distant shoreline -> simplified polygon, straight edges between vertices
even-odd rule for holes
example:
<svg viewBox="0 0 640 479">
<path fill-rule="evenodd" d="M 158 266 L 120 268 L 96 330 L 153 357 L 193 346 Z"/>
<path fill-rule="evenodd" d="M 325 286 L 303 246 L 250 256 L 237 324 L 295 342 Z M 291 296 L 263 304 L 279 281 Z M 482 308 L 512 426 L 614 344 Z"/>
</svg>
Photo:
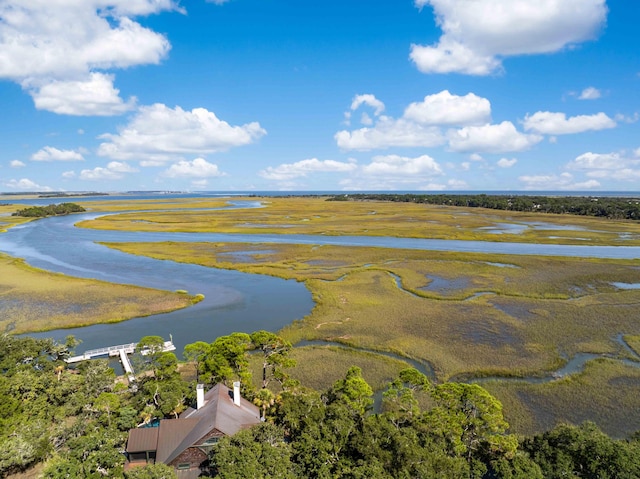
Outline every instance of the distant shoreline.
<svg viewBox="0 0 640 479">
<path fill-rule="evenodd" d="M 640 197 L 640 191 L 588 191 L 532 190 L 450 190 L 434 191 L 426 190 L 327 190 L 255 191 L 188 191 L 138 190 L 140 191 L 104 192 L 87 191 L 67 192 L 0 192 L 0 200 L 4 197 L 14 198 L 21 197 L 34 199 L 38 198 L 97 197 L 130 196 L 153 197 L 198 197 L 221 196 L 272 196 L 276 197 L 285 196 L 324 196 L 370 194 L 388 195 L 393 194 L 434 195 L 482 195 L 511 196 L 588 197 L 618 197 L 623 198 Z"/>
</svg>

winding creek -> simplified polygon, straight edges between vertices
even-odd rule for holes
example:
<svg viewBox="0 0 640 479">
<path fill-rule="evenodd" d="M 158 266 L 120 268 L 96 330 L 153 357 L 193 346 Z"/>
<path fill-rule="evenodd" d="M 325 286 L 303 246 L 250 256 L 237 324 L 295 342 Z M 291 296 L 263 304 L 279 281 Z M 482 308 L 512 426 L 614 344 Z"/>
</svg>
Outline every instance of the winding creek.
<svg viewBox="0 0 640 479">
<path fill-rule="evenodd" d="M 32 266 L 68 275 L 166 290 L 186 290 L 192 294 L 205 294 L 205 300 L 191 307 L 165 314 L 133 319 L 114 324 L 97 325 L 80 328 L 50 331 L 32 335 L 62 339 L 70 333 L 82 341 L 82 350 L 136 341 L 146 335 L 172 336 L 179 354 L 186 344 L 201 340 L 209 342 L 218 336 L 237 331 L 251 332 L 260 329 L 277 330 L 310 313 L 314 305 L 310 293 L 302 283 L 266 276 L 203 267 L 131 255 L 110 249 L 96 242 L 232 242 L 322 244 L 486 253 L 635 259 L 640 258 L 640 247 L 532 244 L 380 237 L 312 236 L 283 234 L 277 235 L 190 233 L 152 233 L 97 230 L 74 227 L 75 222 L 96 218 L 106 213 L 85 213 L 77 215 L 47 218 L 14 227 L 0 235 L 0 252 L 22 258 Z M 569 359 L 564 368 L 543 378 L 512 379 L 541 382 L 582 370 L 586 362 L 599 356 L 584 353 Z M 404 360 L 433 378 L 433 372 L 428 364 L 415 362 L 404 357 L 378 351 L 367 351 Z M 259 207 L 261 203 L 253 201 L 235 201 L 229 208 Z M 629 365 L 640 366 L 640 358 L 635 355 L 634 360 L 623 360 Z M 630 351 L 621 335 L 616 339 Z M 399 288 L 403 289 L 399 278 L 395 278 Z M 510 378 L 483 378 L 483 380 Z"/>
</svg>

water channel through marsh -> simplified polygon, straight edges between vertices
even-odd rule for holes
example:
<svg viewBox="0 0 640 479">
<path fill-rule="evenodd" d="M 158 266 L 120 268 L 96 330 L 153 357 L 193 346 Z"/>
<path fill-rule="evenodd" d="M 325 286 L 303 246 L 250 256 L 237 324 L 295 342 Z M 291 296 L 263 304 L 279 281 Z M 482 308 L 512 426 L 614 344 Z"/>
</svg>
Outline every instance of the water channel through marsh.
<svg viewBox="0 0 640 479">
<path fill-rule="evenodd" d="M 250 332 L 260 329 L 277 330 L 309 314 L 314 305 L 310 293 L 302 283 L 261 275 L 243 273 L 130 255 L 102 246 L 97 242 L 228 242 L 326 244 L 448 251 L 613 258 L 640 258 L 640 247 L 622 247 L 533 244 L 378 237 L 343 237 L 292 235 L 258 235 L 195 233 L 149 233 L 96 230 L 74 227 L 75 222 L 91 219 L 105 214 L 87 213 L 77 215 L 47 218 L 17 226 L 0 235 L 0 251 L 24 259 L 32 266 L 69 275 L 173 291 L 185 290 L 192 294 L 204 294 L 205 300 L 189 308 L 151 317 L 137 318 L 119 323 L 45 332 L 33 335 L 61 339 L 71 333 L 83 342 L 80 350 L 133 342 L 146 335 L 172 336 L 179 354 L 185 345 L 200 340 L 209 342 L 220 336 L 236 331 Z M 569 358 L 565 369 L 549 374 L 550 378 L 580 370 L 594 356 L 586 354 Z M 238 208 L 257 207 L 260 203 L 238 201 L 229 206 Z M 432 376 L 429 365 L 423 364 L 418 369 Z M 413 364 L 409 359 L 398 356 L 397 358 Z M 541 378 L 526 378 L 535 382 Z"/>
</svg>

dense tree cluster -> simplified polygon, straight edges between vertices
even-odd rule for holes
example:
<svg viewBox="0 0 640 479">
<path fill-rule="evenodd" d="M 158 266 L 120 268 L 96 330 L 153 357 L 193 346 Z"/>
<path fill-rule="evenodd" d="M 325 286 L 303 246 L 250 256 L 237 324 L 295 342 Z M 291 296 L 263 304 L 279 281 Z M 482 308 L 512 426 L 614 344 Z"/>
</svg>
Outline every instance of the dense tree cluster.
<svg viewBox="0 0 640 479">
<path fill-rule="evenodd" d="M 345 377 L 324 393 L 294 388 L 280 396 L 270 422 L 221 440 L 212 454 L 213 474 L 218 479 L 263 478 L 415 478 L 492 478 L 525 479 L 570 477 L 583 478 L 640 478 L 640 441 L 618 441 L 611 439 L 590 422 L 578 427 L 562 425 L 544 434 L 520 440 L 508 431 L 500 403 L 479 385 L 452 383 L 433 385 L 417 370 L 404 370 L 384 394 L 381 413 L 373 414 L 368 411 L 373 401 L 371 390 L 357 368 L 350 368 Z"/>
<path fill-rule="evenodd" d="M 72 213 L 85 212 L 85 208 L 74 203 L 61 203 L 59 204 L 51 204 L 47 206 L 37 206 L 21 209 L 13 213 L 12 216 L 31 217 L 43 217 L 60 215 L 64 215 Z"/>
<path fill-rule="evenodd" d="M 351 194 L 334 196 L 328 200 L 335 201 L 343 201 L 354 200 L 359 201 L 370 200 L 420 203 L 436 205 L 467 207 L 476 207 L 500 210 L 526 212 L 534 212 L 560 214 L 569 214 L 627 220 L 640 220 L 640 198 L 601 197 L 593 196 L 539 196 L 515 195 L 461 194 Z"/>
<path fill-rule="evenodd" d="M 631 478 L 640 477 L 640 437 L 614 441 L 591 423 L 580 426 L 561 425 L 543 434 L 521 439 L 510 433 L 499 402 L 479 385 L 458 383 L 433 384 L 414 368 L 402 371 L 383 393 L 379 407 L 373 412 L 374 394 L 358 367 L 353 367 L 327 391 L 313 391 L 288 378 L 285 369 L 293 363 L 288 356 L 291 345 L 273 333 L 259 331 L 252 334 L 236 333 L 216 339 L 213 343 L 198 342 L 188 345 L 183 353 L 197 371 L 199 383 L 231 382 L 239 378 L 246 382 L 243 395 L 261 407 L 267 419 L 260 425 L 219 441 L 211 453 L 209 477 L 221 478 L 436 478 Z M 0 478 L 44 462 L 43 478 L 79 478 L 176 479 L 175 471 L 161 463 L 124 472 L 124 448 L 128 430 L 157 418 L 172 418 L 193 402 L 195 387 L 180 376 L 176 355 L 162 350 L 163 339 L 156 336 L 141 338 L 134 363 L 140 372 L 133 388 L 117 381 L 106 360 L 87 361 L 70 370 L 63 361 L 77 344 L 71 336 L 64 344 L 50 340 L 8 336 L 0 336 Z M 263 376 L 253 385 L 248 365 L 259 358 Z"/>
</svg>

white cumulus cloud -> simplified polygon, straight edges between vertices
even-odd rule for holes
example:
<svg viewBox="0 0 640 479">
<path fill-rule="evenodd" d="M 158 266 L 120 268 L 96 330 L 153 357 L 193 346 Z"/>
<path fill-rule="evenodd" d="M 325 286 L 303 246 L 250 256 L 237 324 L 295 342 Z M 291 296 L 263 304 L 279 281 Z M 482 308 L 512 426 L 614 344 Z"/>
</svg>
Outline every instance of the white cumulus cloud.
<svg viewBox="0 0 640 479">
<path fill-rule="evenodd" d="M 589 180 L 582 182 L 576 182 L 570 173 L 565 172 L 559 175 L 525 175 L 518 178 L 523 184 L 525 190 L 541 190 L 545 191 L 554 190 L 575 191 L 596 189 L 602 185 L 596 180 Z"/>
<path fill-rule="evenodd" d="M 482 55 L 474 51 L 460 42 L 446 38 L 442 38 L 436 47 L 412 44 L 411 49 L 410 58 L 415 63 L 419 70 L 425 73 L 448 73 L 455 72 L 480 76 L 487 75 L 501 67 L 501 61 L 490 55 Z"/>
<path fill-rule="evenodd" d="M 611 179 L 619 181 L 631 181 L 636 182 L 640 177 L 640 159 L 635 152 L 623 152 L 599 153 L 588 152 L 578 156 L 572 161 L 568 163 L 567 168 L 571 170 L 578 170 L 584 172 L 589 178 L 607 179 Z"/>
<path fill-rule="evenodd" d="M 504 158 L 499 159 L 496 165 L 502 168 L 509 168 L 513 166 L 517 163 L 517 159 L 513 158 L 512 159 Z"/>
<path fill-rule="evenodd" d="M 27 165 L 23 162 L 19 160 L 12 160 L 10 163 L 10 167 L 15 168 L 21 168 L 26 166 Z"/>
<path fill-rule="evenodd" d="M 370 164 L 363 166 L 362 170 L 364 174 L 374 176 L 395 177 L 409 177 L 415 179 L 418 177 L 429 177 L 442 175 L 442 170 L 438 163 L 428 155 L 424 155 L 414 158 L 395 155 L 386 155 L 384 156 L 375 156 Z"/>
<path fill-rule="evenodd" d="M 428 5 L 433 8 L 437 23 L 443 33 L 436 45 L 412 45 L 410 57 L 421 71 L 428 73 L 444 73 L 455 72 L 474 75 L 487 75 L 500 70 L 503 57 L 519 55 L 549 53 L 595 38 L 605 22 L 607 13 L 606 0 L 415 0 L 416 6 L 421 8 Z"/>
<path fill-rule="evenodd" d="M 179 107 L 170 108 L 163 104 L 155 104 L 151 106 L 141 107 L 130 122 L 119 130 L 119 134 L 104 134 L 99 138 L 108 140 L 100 145 L 98 151 L 99 155 L 121 160 L 166 161 L 179 158 L 182 154 L 205 154 L 228 150 L 233 147 L 250 144 L 267 133 L 256 121 L 240 126 L 233 126 L 217 117 L 214 113 L 203 108 L 196 108 L 188 112 Z"/>
<path fill-rule="evenodd" d="M 18 83 L 34 97 L 39 108 L 67 114 L 115 114 L 130 102 L 114 99 L 118 91 L 113 89 L 111 76 L 103 74 L 101 80 L 96 79 L 95 72 L 149 64 L 158 64 L 168 53 L 170 45 L 166 37 L 134 21 L 135 17 L 171 10 L 182 10 L 174 0 L 32 0 L 3 0 L 0 4 L 0 77 Z M 65 104 L 62 91 L 68 91 L 74 83 L 83 89 Z M 72 101 L 88 101 L 90 106 L 68 105 Z M 105 109 L 97 109 L 101 104 Z"/>
<path fill-rule="evenodd" d="M 377 117 L 379 115 L 384 111 L 385 107 L 384 103 L 376 98 L 375 95 L 369 94 L 363 94 L 361 95 L 356 95 L 352 101 L 351 110 L 354 111 L 364 104 L 369 106 L 374 109 L 374 112 Z"/>
<path fill-rule="evenodd" d="M 84 161 L 84 157 L 80 152 L 72 150 L 61 150 L 50 146 L 46 146 L 31 156 L 31 160 L 36 161 L 50 162 L 57 161 Z"/>
<path fill-rule="evenodd" d="M 339 147 L 345 150 L 359 150 L 364 151 L 394 147 L 434 147 L 443 145 L 448 141 L 441 128 L 454 126 L 483 128 L 480 132 L 489 133 L 488 143 L 492 140 L 492 134 L 499 130 L 507 130 L 507 125 L 490 125 L 491 107 L 490 101 L 471 93 L 462 96 L 451 94 L 447 89 L 438 93 L 425 96 L 422 101 L 409 104 L 405 109 L 402 117 L 396 118 L 381 114 L 372 125 L 351 131 L 343 130 L 336 133 L 334 137 Z M 509 122 L 512 131 L 505 133 L 496 140 L 508 140 L 501 149 L 497 146 L 479 148 L 477 151 L 519 151 L 538 141 L 537 136 L 519 134 Z M 459 138 L 474 134 L 475 130 L 463 130 L 458 132 L 450 131 L 448 135 L 451 148 L 456 151 L 466 151 Z M 357 104 L 364 101 L 356 96 Z M 468 151 L 476 151 L 469 146 Z"/>
<path fill-rule="evenodd" d="M 202 158 L 197 158 L 191 161 L 182 160 L 172 165 L 162 173 L 162 176 L 173 178 L 208 178 L 224 176 L 225 174 L 220 171 L 217 165 L 211 163 Z"/>
<path fill-rule="evenodd" d="M 600 91 L 597 88 L 593 87 L 588 87 L 583 90 L 579 96 L 578 99 L 583 100 L 592 100 L 599 99 L 602 95 Z"/>
<path fill-rule="evenodd" d="M 436 127 L 420 125 L 412 121 L 404 119 L 396 119 L 386 116 L 380 116 L 374 126 L 351 131 L 344 130 L 337 133 L 334 137 L 339 147 L 346 150 L 363 150 L 382 149 L 390 147 L 431 147 L 441 145 L 444 141 L 441 131 Z"/>
<path fill-rule="evenodd" d="M 567 118 L 565 113 L 557 112 L 539 111 L 530 116 L 526 116 L 524 122 L 524 128 L 528 131 L 532 131 L 543 134 L 554 135 L 573 134 L 588 131 L 594 131 L 613 128 L 616 126 L 616 122 L 605 114 L 601 112 L 593 115 L 580 115 Z"/>
<path fill-rule="evenodd" d="M 46 186 L 42 186 L 31 180 L 27 178 L 23 178 L 18 180 L 12 179 L 4 183 L 5 186 L 14 190 L 19 191 L 52 191 L 52 188 Z"/>
<path fill-rule="evenodd" d="M 97 167 L 93 169 L 85 169 L 80 172 L 79 178 L 83 180 L 90 180 L 94 181 L 105 180 L 118 180 L 123 178 L 125 173 L 130 173 L 138 171 L 126 163 L 114 161 L 108 163 L 106 167 Z"/>
<path fill-rule="evenodd" d="M 472 93 L 462 96 L 452 95 L 449 91 L 445 90 L 439 93 L 425 96 L 424 101 L 412 103 L 405 109 L 404 118 L 426 125 L 459 125 L 457 126 L 484 124 L 491 120 L 491 106 L 489 100 L 480 97 Z"/>
<path fill-rule="evenodd" d="M 341 162 L 333 160 L 319 160 L 315 158 L 303 160 L 289 164 L 282 164 L 276 167 L 269 167 L 259 173 L 260 176 L 270 180 L 283 181 L 306 176 L 311 173 L 320 172 L 349 172 L 354 171 L 357 167 L 356 162 Z"/>
<path fill-rule="evenodd" d="M 491 124 L 480 126 L 471 126 L 449 131 L 448 136 L 450 150 L 457 152 L 475 152 L 498 153 L 521 151 L 528 149 L 543 139 L 538 135 L 529 135 L 519 132 L 512 123 L 507 120 L 499 124 Z"/>
<path fill-rule="evenodd" d="M 136 101 L 135 96 L 125 102 L 119 95 L 119 90 L 113 87 L 114 76 L 98 73 L 91 73 L 87 79 L 66 81 L 60 80 L 55 80 L 31 89 L 34 102 L 37 109 L 49 111 L 59 114 L 82 116 L 106 116 L 119 115 L 134 108 Z"/>
<path fill-rule="evenodd" d="M 618 153 L 607 153 L 603 154 L 588 152 L 576 157 L 573 161 L 568 164 L 568 167 L 572 169 L 584 169 L 588 170 L 593 169 L 608 169 L 606 170 L 618 169 L 628 164 L 630 160 L 626 159 Z"/>
</svg>

